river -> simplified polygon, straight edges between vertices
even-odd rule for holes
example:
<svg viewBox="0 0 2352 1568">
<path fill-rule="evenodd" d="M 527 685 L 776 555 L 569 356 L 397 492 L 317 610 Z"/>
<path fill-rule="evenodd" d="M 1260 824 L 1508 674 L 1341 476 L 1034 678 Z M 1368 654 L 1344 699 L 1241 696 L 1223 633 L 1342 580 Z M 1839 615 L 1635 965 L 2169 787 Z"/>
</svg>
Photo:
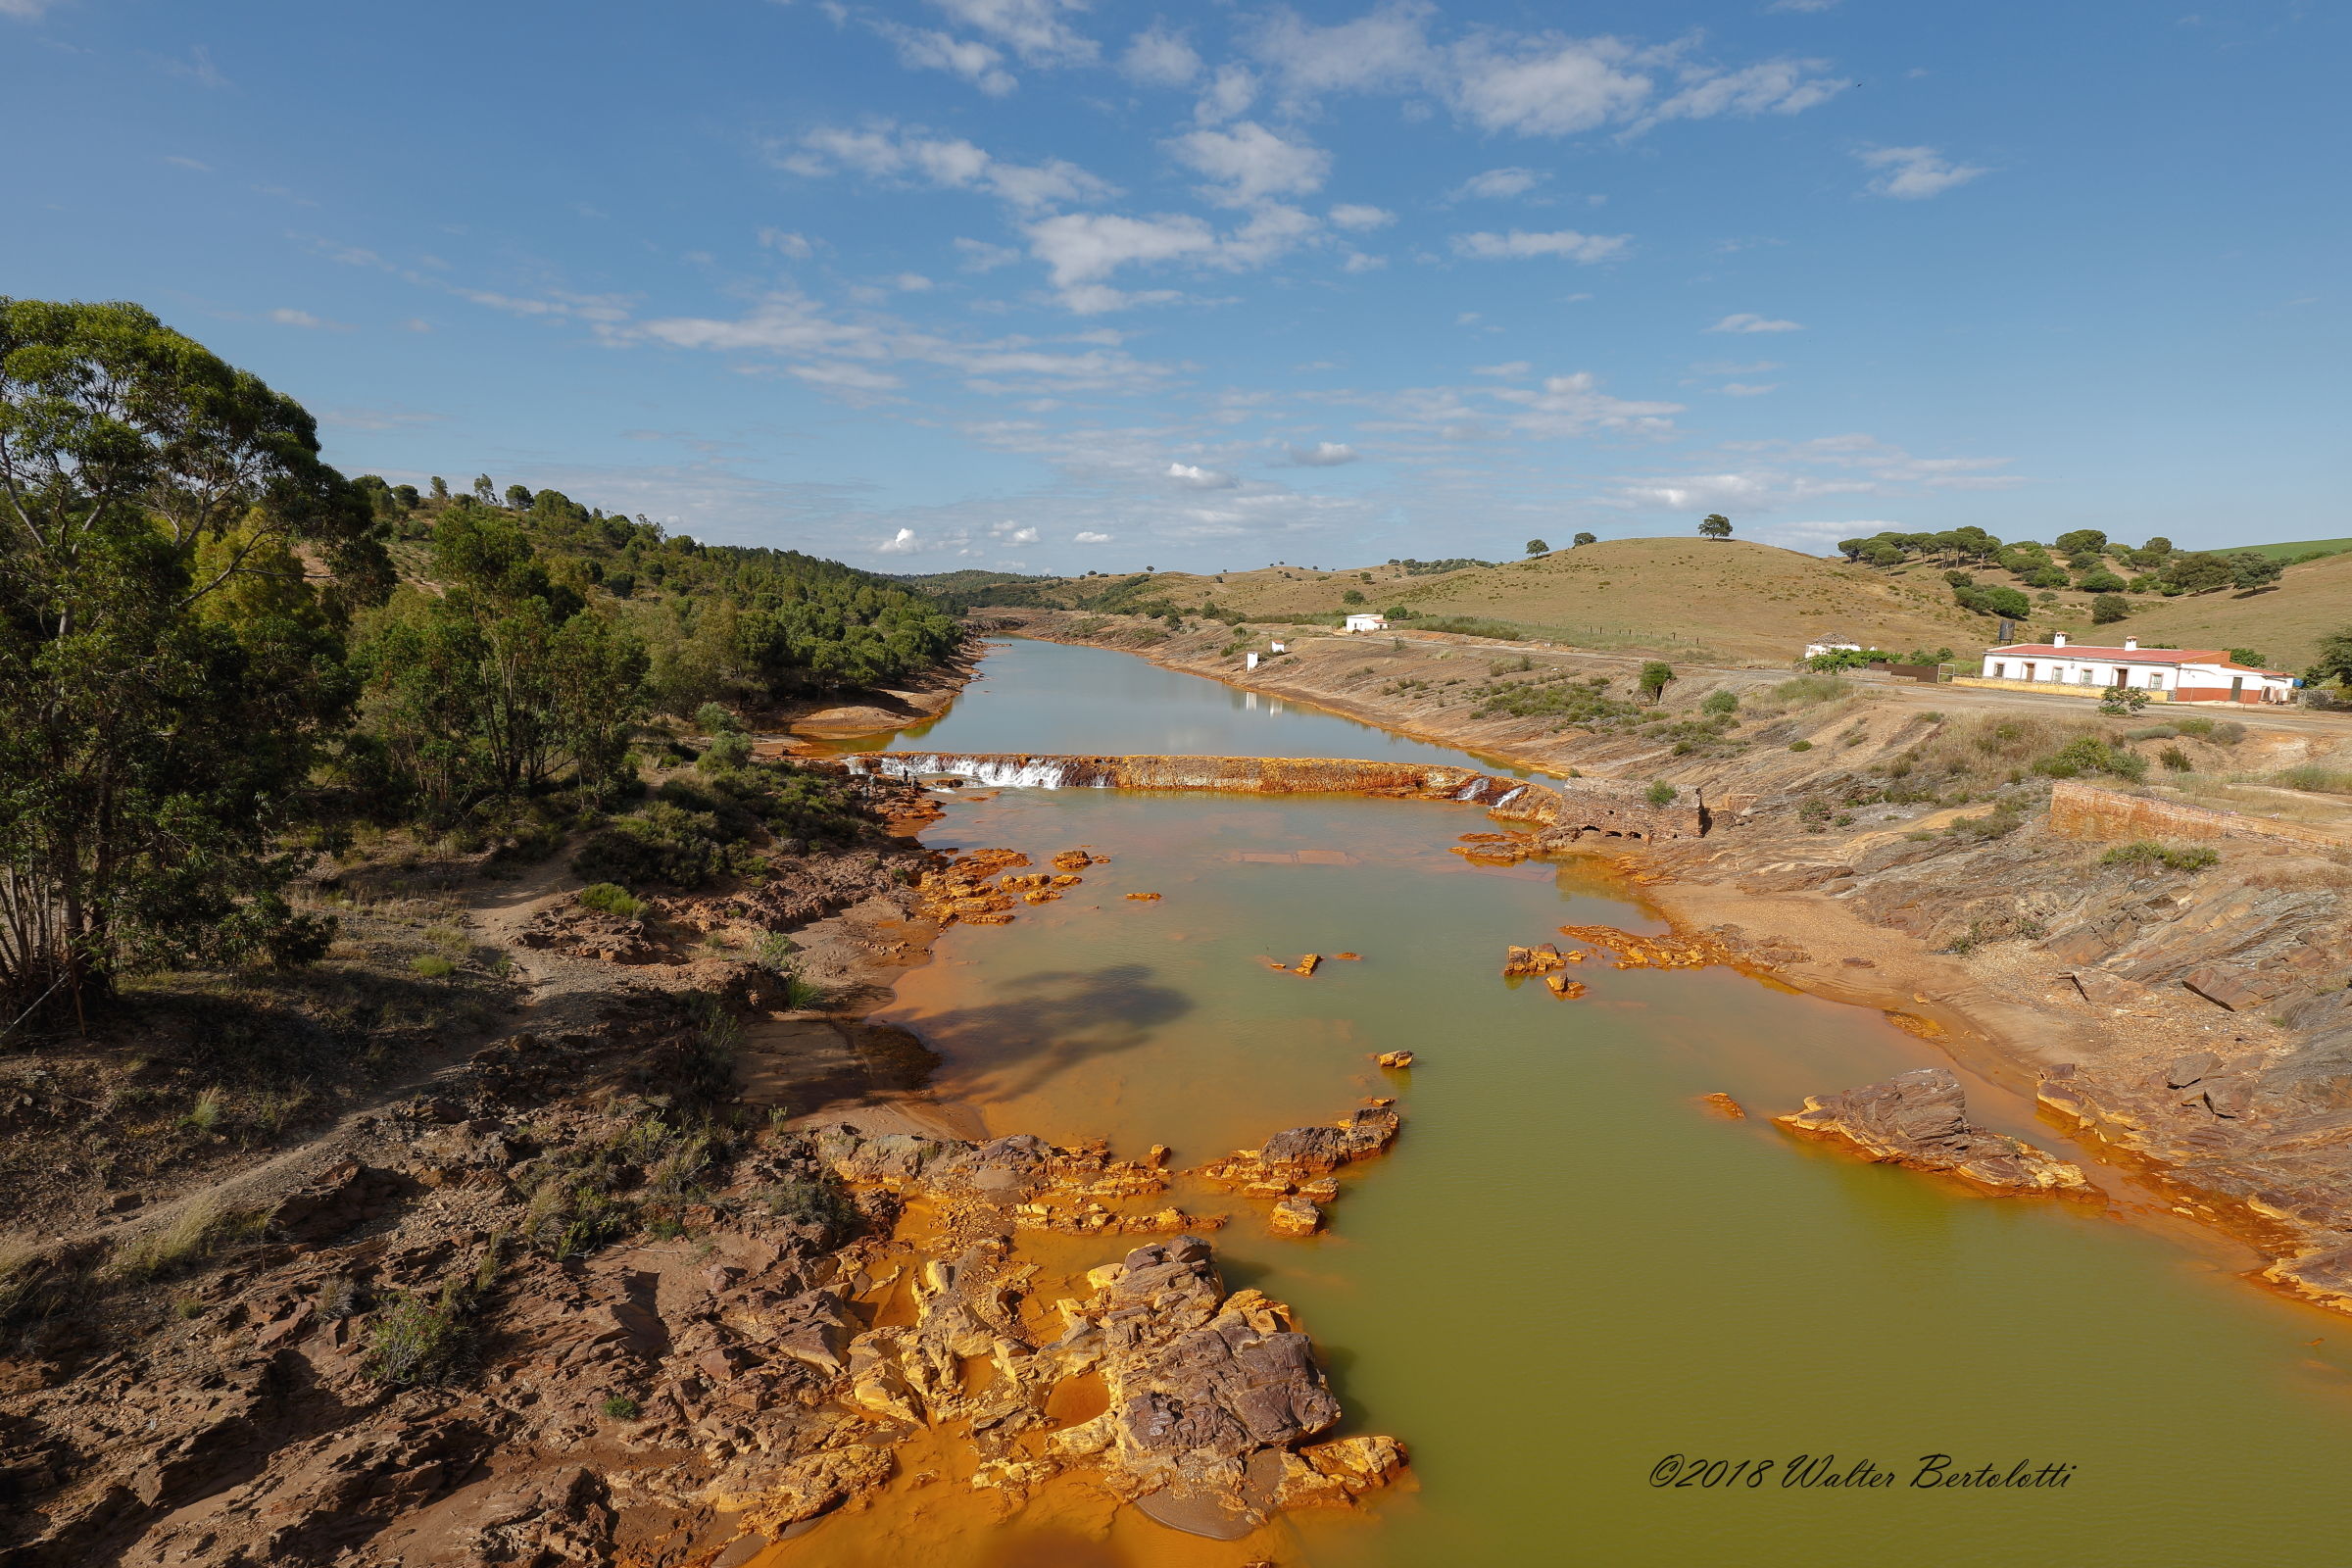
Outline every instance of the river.
<svg viewBox="0 0 2352 1568">
<path fill-rule="evenodd" d="M 1350 1171 L 1323 1237 L 1280 1242 L 1247 1201 L 1186 1202 L 1235 1216 L 1213 1239 L 1228 1279 L 1292 1302 L 1322 1349 L 1354 1430 L 1393 1433 L 1411 1447 L 1414 1482 L 1355 1515 L 1296 1514 L 1236 1544 L 1174 1536 L 1125 1510 L 1108 1527 L 1045 1516 L 946 1535 L 918 1488 L 776 1549 L 772 1561 L 819 1568 L 923 1560 L 927 1568 L 1141 1568 L 1271 1562 L 1328 1568 L 1980 1563 L 2022 1556 L 2082 1564 L 2261 1564 L 2330 1553 L 2352 1452 L 2352 1324 L 2247 1284 L 2250 1255 L 2094 1202 L 1986 1198 L 1784 1136 L 1768 1118 L 1802 1099 L 1945 1058 L 1883 1018 L 1724 971 L 1620 971 L 1588 963 L 1589 998 L 1571 1003 L 1497 976 L 1504 945 L 1547 940 L 1564 921 L 1661 928 L 1617 887 L 1575 864 L 1479 868 L 1446 849 L 1491 823 L 1475 808 L 1439 803 L 1059 790 L 972 790 L 925 837 L 939 847 L 1012 846 L 1038 858 L 1080 844 L 1111 858 L 1067 897 L 1002 927 L 952 927 L 881 1017 L 913 1030 L 944 1058 L 932 1086 L 1000 1131 L 1170 1146 L 1186 1164 L 1393 1093 L 1406 1121 L 1395 1152 Z M 1012 641 L 943 717 L 889 742 L 899 750 L 1324 756 L 1494 763 L 1098 650 Z M 1959 1469 L 2069 1466 L 2063 1488 L 1966 1490 L 1909 1485 L 1933 1453 Z M 1771 1461 L 1761 1486 L 1653 1487 L 1653 1468 L 1666 1458 Z M 1969 1077 L 1978 1119 L 2080 1158 L 2025 1102 Z M 1895 1485 L 1855 1489 L 1783 1485 L 1796 1455 L 1873 1461 Z M 1363 956 L 1300 979 L 1260 960 L 1346 951 Z M 1741 1122 L 1709 1115 L 1696 1101 L 1720 1091 L 1750 1108 Z M 1383 1073 L 1368 1056 L 1400 1048 L 1421 1054 L 1409 1073 Z M 1079 1267 L 1118 1255 L 1115 1242 L 1072 1243 Z"/>
</svg>

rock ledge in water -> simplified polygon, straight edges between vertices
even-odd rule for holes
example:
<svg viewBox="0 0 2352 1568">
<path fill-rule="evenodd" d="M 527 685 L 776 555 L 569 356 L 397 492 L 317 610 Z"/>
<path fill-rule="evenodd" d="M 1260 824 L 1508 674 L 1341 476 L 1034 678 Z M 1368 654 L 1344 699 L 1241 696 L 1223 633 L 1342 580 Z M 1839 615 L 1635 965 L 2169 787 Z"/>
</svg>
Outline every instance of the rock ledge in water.
<svg viewBox="0 0 2352 1568">
<path fill-rule="evenodd" d="M 1955 1075 L 1945 1068 L 1924 1068 L 1879 1083 L 1830 1095 L 1809 1097 L 1801 1110 L 1775 1119 L 1792 1130 L 1841 1139 L 1872 1160 L 1953 1174 L 1980 1186 L 2002 1192 L 2092 1192 L 2082 1170 L 2015 1139 L 1968 1123 L 1963 1091 Z"/>
</svg>

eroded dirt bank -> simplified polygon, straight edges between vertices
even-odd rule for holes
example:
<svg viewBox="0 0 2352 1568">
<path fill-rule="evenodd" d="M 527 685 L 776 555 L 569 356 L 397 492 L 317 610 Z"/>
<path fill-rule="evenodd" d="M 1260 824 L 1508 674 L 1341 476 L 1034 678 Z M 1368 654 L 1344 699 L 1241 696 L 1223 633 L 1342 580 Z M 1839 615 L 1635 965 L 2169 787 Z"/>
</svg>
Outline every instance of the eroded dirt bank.
<svg viewBox="0 0 2352 1568">
<path fill-rule="evenodd" d="M 1655 706 L 1634 692 L 1640 661 L 1447 638 L 1283 634 L 1290 651 L 1247 670 L 1243 655 L 1270 639 L 1214 623 L 1173 636 L 1152 621 L 1022 610 L 981 612 L 1022 635 L 1120 649 L 1176 668 L 1547 772 L 1666 786 L 1708 803 L 1707 834 L 1599 848 L 1642 901 L 1743 968 L 1829 998 L 1884 1009 L 1983 1074 L 2036 1098 L 2048 1118 L 2097 1141 L 2178 1208 L 2260 1247 L 2276 1284 L 2352 1310 L 2352 851 L 2323 845 L 2216 840 L 2210 865 L 2176 844 L 2172 862 L 2049 830 L 2047 804 L 2052 773 L 2124 783 L 2132 768 L 2168 776 L 2258 772 L 2352 758 L 2352 731 L 2331 714 L 2204 714 L 2243 722 L 2243 735 L 2157 710 L 2132 719 L 1952 689 L 1789 681 L 1787 670 L 1681 670 Z M 2189 730 L 2131 737 L 2176 715 Z"/>
</svg>

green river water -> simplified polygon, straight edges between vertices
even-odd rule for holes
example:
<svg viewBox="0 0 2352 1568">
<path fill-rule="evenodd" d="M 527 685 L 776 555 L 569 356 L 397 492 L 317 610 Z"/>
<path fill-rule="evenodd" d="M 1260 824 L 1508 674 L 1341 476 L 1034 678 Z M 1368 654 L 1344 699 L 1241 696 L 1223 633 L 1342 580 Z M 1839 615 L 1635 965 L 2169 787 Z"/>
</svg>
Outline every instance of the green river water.
<svg viewBox="0 0 2352 1568">
<path fill-rule="evenodd" d="M 1350 1170 L 1324 1237 L 1272 1240 L 1248 1202 L 1213 1239 L 1228 1278 L 1292 1302 L 1322 1349 L 1354 1430 L 1394 1433 L 1411 1447 L 1415 1482 L 1355 1516 L 1299 1514 L 1234 1545 L 1180 1539 L 1126 1512 L 1103 1540 L 1016 1521 L 923 1546 L 926 1568 L 1120 1568 L 1268 1561 L 1327 1568 L 1520 1565 L 2227 1564 L 2338 1561 L 2352 1455 L 2352 1324 L 2248 1285 L 2245 1254 L 2090 1203 L 1979 1197 L 1786 1137 L 1768 1119 L 1815 1093 L 1945 1059 L 1875 1013 L 1783 991 L 1733 972 L 1582 971 L 1592 993 L 1577 1003 L 1496 976 L 1505 944 L 1548 940 L 1563 921 L 1659 926 L 1576 865 L 1471 868 L 1446 846 L 1492 824 L 1474 808 L 1421 802 L 1005 789 L 956 802 L 925 839 L 941 847 L 1013 846 L 1037 858 L 1080 844 L 1112 857 L 1067 897 L 1002 927 L 952 927 L 882 1017 L 913 1029 L 944 1058 L 933 1091 L 976 1107 L 992 1131 L 1172 1145 L 1182 1165 L 1394 1093 L 1406 1126 L 1393 1153 Z M 896 750 L 1232 754 L 1477 760 L 1101 651 L 1014 641 L 942 719 L 886 741 Z M 1958 1468 L 2072 1465 L 2063 1490 L 1919 1489 L 1909 1481 L 1937 1452 Z M 1761 1487 L 1653 1487 L 1652 1468 L 1666 1458 L 1772 1461 Z M 846 1517 L 800 1544 L 813 1564 L 909 1561 Z M 1866 1458 L 1898 1479 L 1883 1490 L 1783 1486 L 1793 1458 L 1834 1454 L 1839 1475 Z M 1979 1119 L 2075 1153 L 2021 1101 L 1969 1078 Z M 1303 980 L 1258 960 L 1358 952 Z M 1750 1108 L 1747 1121 L 1717 1119 L 1693 1102 L 1721 1090 Z M 1381 1073 L 1368 1055 L 1401 1047 L 1421 1054 L 1409 1074 Z"/>
</svg>

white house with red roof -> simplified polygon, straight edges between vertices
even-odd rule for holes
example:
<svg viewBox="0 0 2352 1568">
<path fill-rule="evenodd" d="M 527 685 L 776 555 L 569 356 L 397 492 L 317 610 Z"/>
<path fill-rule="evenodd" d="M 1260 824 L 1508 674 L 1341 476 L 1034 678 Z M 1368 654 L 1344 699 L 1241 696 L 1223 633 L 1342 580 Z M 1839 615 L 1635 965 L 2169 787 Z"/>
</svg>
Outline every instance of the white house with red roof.
<svg viewBox="0 0 2352 1568">
<path fill-rule="evenodd" d="M 1956 683 L 2096 697 L 2116 687 L 2145 691 L 2154 701 L 2182 702 L 2289 703 L 2298 681 L 2292 672 L 2239 664 L 2227 651 L 2141 647 L 2130 637 L 2119 647 L 2070 644 L 2065 634 L 2056 634 L 2048 644 L 2012 644 L 1986 650 L 1979 678 L 1960 677 Z"/>
</svg>

